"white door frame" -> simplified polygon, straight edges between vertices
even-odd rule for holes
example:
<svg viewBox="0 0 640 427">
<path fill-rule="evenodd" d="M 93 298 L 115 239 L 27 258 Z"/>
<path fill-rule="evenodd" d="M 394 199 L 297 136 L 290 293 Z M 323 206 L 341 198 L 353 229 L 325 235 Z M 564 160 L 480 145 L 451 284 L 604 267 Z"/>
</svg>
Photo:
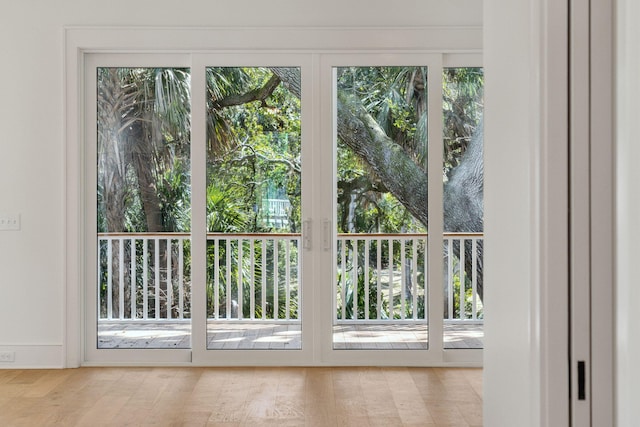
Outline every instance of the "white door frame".
<svg viewBox="0 0 640 427">
<path fill-rule="evenodd" d="M 67 352 L 66 366 L 77 366 L 87 363 L 87 355 L 83 346 L 83 329 L 85 289 L 83 285 L 87 276 L 85 247 L 91 219 L 86 217 L 86 191 L 93 191 L 91 185 L 84 183 L 84 160 L 87 154 L 83 145 L 84 137 L 84 62 L 87 54 L 104 52 L 137 53 L 159 53 L 168 52 L 198 55 L 207 52 L 230 52 L 263 54 L 267 51 L 308 53 L 319 52 L 360 52 L 429 54 L 430 52 L 455 54 L 476 53 L 480 51 L 481 29 L 477 27 L 425 27 L 405 29 L 294 29 L 277 30 L 271 29 L 215 30 L 123 29 L 69 29 L 65 32 L 66 44 L 66 81 L 67 201 L 67 282 L 66 295 L 67 311 L 65 344 Z M 312 230 L 316 236 L 322 234 L 322 226 L 316 220 Z M 328 364 L 322 357 L 313 356 L 310 364 Z M 375 363 L 399 364 L 386 357 Z M 155 363 L 171 363 L 162 358 Z M 124 357 L 120 363 L 130 363 Z M 243 363 L 235 358 L 233 364 Z M 319 91 L 317 85 L 311 91 Z"/>
</svg>

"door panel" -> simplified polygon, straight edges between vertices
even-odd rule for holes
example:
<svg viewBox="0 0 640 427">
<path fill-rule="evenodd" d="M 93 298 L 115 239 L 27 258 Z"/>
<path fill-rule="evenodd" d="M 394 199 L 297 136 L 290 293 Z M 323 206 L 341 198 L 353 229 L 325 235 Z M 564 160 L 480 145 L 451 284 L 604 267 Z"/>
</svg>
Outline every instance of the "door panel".
<svg viewBox="0 0 640 427">
<path fill-rule="evenodd" d="M 85 346 L 85 357 L 93 362 L 124 362 L 143 357 L 150 361 L 171 362 L 188 360 L 191 346 L 190 266 L 190 217 L 171 212 L 171 206 L 179 204 L 189 211 L 190 193 L 190 71 L 184 55 L 89 55 L 85 67 L 86 105 L 93 106 L 87 113 L 85 131 L 86 168 L 90 172 L 86 184 L 86 199 L 92 201 L 85 224 L 88 241 L 88 259 L 96 260 L 87 267 Z"/>
<path fill-rule="evenodd" d="M 300 93 L 289 89 L 288 82 L 301 83 L 300 67 L 206 67 L 207 178 L 206 197 L 207 217 L 207 349 L 272 349 L 299 350 L 301 346 L 300 304 L 301 198 L 301 122 Z"/>
<path fill-rule="evenodd" d="M 336 202 L 337 233 L 335 308 L 336 312 L 333 329 L 333 349 L 391 349 L 400 350 L 428 348 L 427 242 L 428 214 L 427 186 L 428 130 L 428 68 L 424 66 L 350 66 L 334 68 L 336 96 L 337 149 Z M 369 127 L 369 132 L 360 132 L 357 126 Z"/>
<path fill-rule="evenodd" d="M 281 364 L 284 352 L 288 364 L 299 365 L 311 359 L 311 348 L 306 342 L 311 333 L 305 330 L 311 306 L 303 298 L 309 291 L 313 263 L 309 261 L 311 254 L 309 207 L 310 160 L 311 136 L 308 116 L 312 109 L 301 107 L 306 94 L 311 93 L 308 83 L 309 55 L 275 55 L 203 54 L 193 56 L 193 67 L 194 129 L 194 186 L 198 184 L 197 196 L 194 189 L 194 240 L 194 262 L 199 278 L 194 280 L 194 337 L 193 360 L 201 364 Z"/>
</svg>

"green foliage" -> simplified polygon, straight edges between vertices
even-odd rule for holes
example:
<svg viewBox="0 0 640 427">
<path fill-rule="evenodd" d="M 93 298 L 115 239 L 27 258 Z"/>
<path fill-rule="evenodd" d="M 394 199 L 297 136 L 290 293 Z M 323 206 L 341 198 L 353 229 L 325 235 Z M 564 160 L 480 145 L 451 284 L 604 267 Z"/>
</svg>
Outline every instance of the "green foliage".
<svg viewBox="0 0 640 427">
<path fill-rule="evenodd" d="M 214 103 L 208 115 L 216 117 L 219 121 L 209 132 L 209 139 L 213 140 L 224 134 L 227 141 L 219 143 L 218 150 L 209 152 L 207 178 L 208 186 L 218 188 L 229 197 L 231 201 L 246 219 L 243 232 L 277 231 L 296 232 L 300 226 L 300 154 L 301 146 L 300 101 L 280 84 L 266 99 L 217 109 Z M 237 96 L 263 88 L 272 75 L 267 68 L 210 68 L 209 93 L 217 93 L 221 96 Z M 270 199 L 287 200 L 290 207 L 286 213 L 286 225 L 277 225 L 270 222 L 263 202 Z"/>
<path fill-rule="evenodd" d="M 422 168 L 426 171 L 427 139 L 427 69 L 423 67 L 345 67 L 338 70 L 338 90 L 354 93 L 358 96 L 365 108 L 376 120 L 391 139 L 402 147 Z M 338 216 L 339 232 L 356 232 L 365 233 L 372 232 L 393 233 L 426 231 L 425 226 L 415 219 L 387 189 L 385 185 L 363 161 L 360 157 L 338 140 Z"/>
<path fill-rule="evenodd" d="M 157 182 L 157 190 L 161 205 L 161 210 L 164 229 L 180 232 L 188 231 L 190 228 L 190 205 L 189 201 L 190 187 L 190 171 L 185 168 L 185 163 L 180 159 L 174 159 L 174 163 L 171 169 L 164 171 L 162 179 Z"/>
<path fill-rule="evenodd" d="M 483 97 L 484 77 L 483 68 L 445 68 L 443 72 L 443 132 L 445 157 L 444 162 L 444 172 L 447 177 L 453 168 L 459 164 L 462 155 L 482 118 L 483 110 Z"/>
<path fill-rule="evenodd" d="M 98 68 L 97 78 L 98 104 L 98 231 L 127 232 L 147 231 L 149 226 L 145 217 L 145 210 L 157 210 L 165 231 L 178 231 L 188 229 L 190 223 L 184 219 L 190 208 L 189 188 L 190 112 L 190 75 L 188 70 L 176 68 Z M 152 183 L 146 184 L 140 174 L 150 177 Z M 143 199 L 143 194 L 153 194 L 152 198 Z"/>
</svg>

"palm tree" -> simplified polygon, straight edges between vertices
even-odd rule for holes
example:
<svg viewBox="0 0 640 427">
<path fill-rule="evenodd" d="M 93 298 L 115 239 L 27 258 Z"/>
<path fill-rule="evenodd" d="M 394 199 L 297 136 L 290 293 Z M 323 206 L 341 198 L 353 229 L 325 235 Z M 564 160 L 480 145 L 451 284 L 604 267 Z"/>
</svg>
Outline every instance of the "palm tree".
<svg viewBox="0 0 640 427">
<path fill-rule="evenodd" d="M 100 203 L 99 215 L 104 215 L 104 220 L 100 221 L 103 231 L 115 232 L 132 231 L 177 231 L 181 228 L 188 227 L 188 223 L 178 222 L 163 217 L 163 206 L 175 204 L 177 197 L 188 211 L 189 206 L 188 187 L 189 156 L 190 138 L 190 101 L 189 72 L 183 69 L 163 68 L 98 68 L 98 168 Z M 180 180 L 169 173 L 177 168 L 183 173 Z M 175 195 L 176 189 L 183 193 Z M 169 195 L 171 200 L 163 199 Z"/>
</svg>

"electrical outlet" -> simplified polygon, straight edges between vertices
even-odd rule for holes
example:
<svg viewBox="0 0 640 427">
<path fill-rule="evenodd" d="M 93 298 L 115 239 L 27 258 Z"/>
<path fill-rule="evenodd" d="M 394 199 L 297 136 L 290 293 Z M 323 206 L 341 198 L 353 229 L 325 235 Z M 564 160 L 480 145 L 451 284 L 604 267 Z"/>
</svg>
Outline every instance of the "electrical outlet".
<svg viewBox="0 0 640 427">
<path fill-rule="evenodd" d="M 0 213 L 0 230 L 20 230 L 20 214 L 12 213 L 14 214 L 4 213 Z"/>
<path fill-rule="evenodd" d="M 0 363 L 4 363 L 13 362 L 15 361 L 15 352 L 11 351 L 0 351 Z"/>
</svg>

